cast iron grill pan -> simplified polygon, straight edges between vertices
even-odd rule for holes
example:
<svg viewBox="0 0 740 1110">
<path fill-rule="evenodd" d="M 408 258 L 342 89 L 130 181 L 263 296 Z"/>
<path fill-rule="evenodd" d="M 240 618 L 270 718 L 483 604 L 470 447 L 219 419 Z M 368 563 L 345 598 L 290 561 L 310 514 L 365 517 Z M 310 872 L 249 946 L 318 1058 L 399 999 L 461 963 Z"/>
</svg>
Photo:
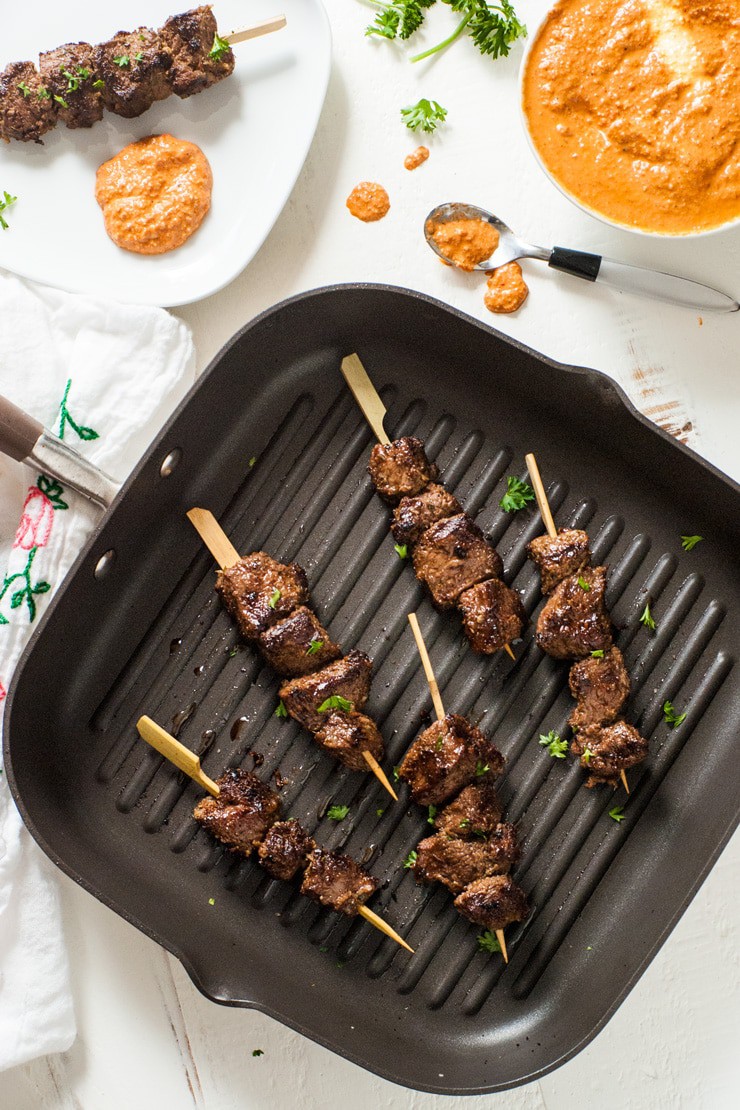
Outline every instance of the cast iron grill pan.
<svg viewBox="0 0 740 1110">
<path fill-rule="evenodd" d="M 401 1084 L 442 1093 L 491 1091 L 523 1083 L 555 1067 L 588 1043 L 629 991 L 694 894 L 737 823 L 734 759 L 740 712 L 734 657 L 738 616 L 738 487 L 638 415 L 611 381 L 594 371 L 560 366 L 426 297 L 380 286 L 345 286 L 308 294 L 273 308 L 244 329 L 215 360 L 136 471 L 36 632 L 11 690 L 5 736 L 10 781 L 29 828 L 49 856 L 81 885 L 178 956 L 201 991 L 218 1002 L 257 1007 L 357 1063 Z M 240 551 L 259 549 L 306 566 L 315 606 L 341 643 L 366 650 L 376 661 L 369 711 L 379 721 L 394 765 L 427 719 L 428 696 L 405 615 L 419 610 L 446 706 L 481 723 L 508 757 L 501 797 L 526 846 L 515 875 L 536 907 L 528 923 L 508 930 L 510 965 L 479 951 L 475 935 L 441 887 L 418 887 L 401 862 L 430 827 L 404 791 L 394 805 L 372 777 L 352 774 L 321 754 L 295 723 L 275 718 L 277 679 L 239 639 L 213 590 L 214 565 L 183 515 L 193 504 L 213 508 Z M 514 664 L 504 654 L 481 659 L 468 650 L 456 619 L 435 613 L 388 534 L 388 512 L 371 490 L 365 469 L 372 438 L 338 371 L 341 356 L 357 349 L 389 407 L 388 432 L 419 434 L 449 485 L 494 540 L 531 616 L 541 604 L 537 574 L 525 558 L 525 543 L 542 529 L 535 509 L 507 515 L 498 508 L 507 473 L 523 475 L 523 455 L 536 451 L 558 523 L 588 528 L 596 559 L 610 564 L 608 596 L 634 686 L 627 714 L 651 739 L 649 761 L 629 774 L 633 792 L 619 826 L 606 815 L 615 801 L 610 790 L 586 791 L 576 764 L 551 759 L 536 742 L 540 732 L 563 729 L 570 710 L 566 665 L 541 655 L 528 628 Z M 386 880 L 373 903 L 417 950 L 412 959 L 361 921 L 337 918 L 218 846 L 191 818 L 198 789 L 136 738 L 134 721 L 147 712 L 201 754 L 208 775 L 242 764 L 280 786 L 285 813 L 298 817 L 327 846 L 345 848 Z M 661 720 L 666 697 L 688 716 L 673 732 Z M 324 817 L 328 803 L 347 804 L 351 815 L 338 826 Z M 648 597 L 658 626 L 652 635 L 636 622 Z M 175 448 L 183 454 L 172 476 L 161 478 L 160 463 Z M 690 555 L 680 551 L 681 532 L 707 537 Z M 103 551 L 117 553 L 107 577 L 92 574 Z"/>
</svg>

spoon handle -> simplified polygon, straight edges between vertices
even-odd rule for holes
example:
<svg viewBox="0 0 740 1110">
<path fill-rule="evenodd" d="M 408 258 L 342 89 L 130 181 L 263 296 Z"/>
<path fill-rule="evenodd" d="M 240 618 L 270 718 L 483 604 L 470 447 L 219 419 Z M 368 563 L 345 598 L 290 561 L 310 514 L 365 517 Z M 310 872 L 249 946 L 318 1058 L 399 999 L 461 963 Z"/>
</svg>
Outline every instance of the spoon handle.
<svg viewBox="0 0 740 1110">
<path fill-rule="evenodd" d="M 728 295 L 713 288 L 692 280 L 661 272 L 638 267 L 605 258 L 594 254 L 555 247 L 550 256 L 548 263 L 550 267 L 590 281 L 599 281 L 624 291 L 704 312 L 733 312 L 740 308 L 738 302 Z"/>
</svg>

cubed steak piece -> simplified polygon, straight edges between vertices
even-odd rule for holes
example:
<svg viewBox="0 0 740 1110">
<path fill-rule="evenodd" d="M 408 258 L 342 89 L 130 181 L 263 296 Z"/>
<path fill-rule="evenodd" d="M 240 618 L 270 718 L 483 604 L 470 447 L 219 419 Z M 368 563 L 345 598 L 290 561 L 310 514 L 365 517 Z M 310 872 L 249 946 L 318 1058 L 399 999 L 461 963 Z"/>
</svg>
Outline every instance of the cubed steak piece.
<svg viewBox="0 0 740 1110">
<path fill-rule="evenodd" d="M 474 881 L 454 899 L 454 905 L 460 913 L 474 923 L 492 931 L 506 928 L 510 924 L 524 920 L 531 912 L 527 898 L 523 890 L 507 875 L 498 875 Z"/>
<path fill-rule="evenodd" d="M 437 466 L 428 461 L 422 442 L 414 436 L 405 436 L 386 445 L 376 443 L 371 452 L 368 469 L 372 483 L 380 496 L 392 502 L 420 493 L 431 482 L 435 482 L 439 474 Z"/>
<path fill-rule="evenodd" d="M 398 544 L 412 546 L 417 543 L 424 531 L 439 520 L 462 513 L 463 509 L 458 500 L 441 485 L 436 483 L 431 483 L 417 495 L 403 497 L 394 512 L 391 525 L 392 535 Z"/>
<path fill-rule="evenodd" d="M 611 622 L 605 606 L 606 566 L 584 568 L 581 574 L 568 577 L 557 585 L 544 605 L 537 622 L 536 641 L 542 650 L 552 657 L 564 659 L 581 658 L 589 655 L 595 650 L 606 650 L 612 646 L 612 631 Z"/>
<path fill-rule="evenodd" d="M 623 720 L 618 720 L 614 723 L 603 725 L 588 725 L 579 729 L 571 743 L 571 752 L 580 758 L 580 766 L 590 774 L 585 785 L 590 788 L 600 784 L 618 785 L 621 772 L 644 761 L 648 753 L 648 742 L 634 727 Z"/>
<path fill-rule="evenodd" d="M 58 119 L 70 129 L 89 128 L 102 119 L 104 110 L 101 81 L 97 71 L 95 49 L 89 42 L 79 42 L 66 44 L 39 56 L 39 65 L 42 82 L 56 103 Z"/>
<path fill-rule="evenodd" d="M 385 751 L 382 737 L 374 721 L 361 713 L 334 710 L 327 714 L 325 724 L 315 734 L 315 740 L 328 753 L 354 771 L 368 771 L 368 764 L 362 753 L 367 751 L 379 762 L 383 759 Z"/>
<path fill-rule="evenodd" d="M 277 622 L 260 635 L 258 643 L 266 661 L 280 676 L 301 676 L 316 670 L 341 656 L 341 647 L 333 642 L 313 611 L 305 606 L 299 606 L 285 618 Z"/>
<path fill-rule="evenodd" d="M 244 638 L 248 640 L 256 640 L 269 627 L 288 615 L 299 606 L 307 604 L 309 600 L 308 580 L 304 569 L 298 564 L 281 564 L 264 552 L 255 552 L 244 557 L 236 564 L 218 573 L 216 581 L 216 588 Z"/>
<path fill-rule="evenodd" d="M 108 111 L 125 118 L 135 118 L 147 111 L 155 102 L 167 98 L 171 92 L 168 75 L 173 60 L 158 33 L 146 27 L 140 27 L 132 31 L 121 31 L 105 42 L 97 46 L 95 52 L 95 67 L 98 79 L 103 81 L 101 93 L 104 106 Z"/>
<path fill-rule="evenodd" d="M 463 591 L 486 579 L 500 577 L 503 570 L 501 558 L 471 517 L 464 512 L 432 524 L 423 534 L 414 550 L 413 561 L 415 574 L 429 589 L 435 606 L 440 609 L 452 609 Z"/>
<path fill-rule="evenodd" d="M 463 627 L 474 651 L 483 654 L 493 654 L 520 637 L 526 622 L 526 614 L 519 594 L 510 588 L 500 579 L 488 579 L 462 592 L 458 600 L 458 605 L 462 612 Z"/>
<path fill-rule="evenodd" d="M 485 735 L 462 716 L 448 713 L 443 719 L 435 722 L 421 733 L 409 748 L 399 768 L 399 776 L 409 783 L 414 800 L 422 805 L 439 804 L 479 777 L 489 775 L 494 778 L 501 774 L 504 766 L 504 757 Z"/>
<path fill-rule="evenodd" d="M 259 862 L 271 877 L 285 881 L 293 879 L 297 872 L 304 866 L 308 856 L 315 848 L 314 840 L 302 827 L 295 818 L 284 821 L 279 821 L 272 825 L 258 849 Z"/>
<path fill-rule="evenodd" d="M 10 63 L 0 74 L 0 136 L 7 142 L 11 140 L 39 143 L 44 135 L 56 125 L 58 104 L 46 88 L 34 63 L 30 61 Z"/>
<path fill-rule="evenodd" d="M 467 840 L 477 837 L 489 837 L 501 822 L 502 810 L 494 785 L 485 779 L 466 787 L 446 806 L 436 815 L 435 826 L 439 832 L 451 838 Z"/>
<path fill-rule="evenodd" d="M 231 47 L 221 38 L 217 38 L 217 25 L 210 6 L 206 5 L 169 18 L 161 29 L 161 37 L 172 61 L 169 73 L 169 80 L 172 91 L 181 98 L 187 98 L 204 90 L 227 77 L 234 71 L 235 59 Z"/>
<path fill-rule="evenodd" d="M 438 833 L 420 842 L 414 867 L 414 874 L 419 881 L 430 882 L 439 881 L 454 893 L 458 893 L 477 879 L 508 872 L 519 857 L 520 852 L 514 827 L 506 822 L 497 826 L 489 838 L 466 841 Z"/>
<path fill-rule="evenodd" d="M 350 916 L 357 914 L 358 910 L 377 889 L 378 881 L 361 867 L 350 857 L 334 851 L 317 848 L 309 855 L 308 864 L 301 887 L 301 892 L 323 905 L 337 912 Z"/>
<path fill-rule="evenodd" d="M 574 731 L 587 725 L 607 723 L 616 720 L 630 692 L 630 681 L 621 652 L 615 645 L 598 656 L 590 656 L 572 665 L 568 685 L 577 705 L 570 715 L 569 722 Z"/>
<path fill-rule="evenodd" d="M 293 679 L 280 688 L 279 694 L 289 714 L 312 733 L 316 733 L 326 725 L 329 713 L 337 709 L 346 711 L 361 710 L 369 697 L 372 669 L 372 661 L 363 651 L 353 650 L 346 656 L 309 675 Z"/>
<path fill-rule="evenodd" d="M 590 564 L 591 555 L 588 536 L 584 531 L 576 529 L 561 529 L 554 538 L 546 534 L 535 538 L 527 546 L 528 556 L 536 563 L 541 575 L 541 588 L 543 593 L 547 594 L 563 579 L 578 572 Z"/>
<path fill-rule="evenodd" d="M 218 797 L 209 796 L 201 800 L 194 809 L 194 818 L 214 836 L 229 847 L 248 855 L 257 847 L 272 824 L 277 820 L 280 809 L 280 800 L 277 794 L 251 772 L 239 769 L 231 769 L 215 781 L 221 790 Z"/>
</svg>

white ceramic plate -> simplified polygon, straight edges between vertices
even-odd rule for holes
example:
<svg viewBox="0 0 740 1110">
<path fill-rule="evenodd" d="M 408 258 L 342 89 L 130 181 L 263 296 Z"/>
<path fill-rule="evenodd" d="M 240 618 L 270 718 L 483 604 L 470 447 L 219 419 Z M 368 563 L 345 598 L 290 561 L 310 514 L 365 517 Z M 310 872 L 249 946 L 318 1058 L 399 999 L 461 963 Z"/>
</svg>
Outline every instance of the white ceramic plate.
<svg viewBox="0 0 740 1110">
<path fill-rule="evenodd" d="M 167 306 L 188 303 L 210 295 L 231 281 L 253 258 L 285 205 L 306 157 L 324 101 L 331 64 L 330 28 L 320 0 L 215 0 L 214 11 L 222 34 L 284 12 L 289 23 L 281 32 L 235 46 L 235 74 L 206 92 L 183 101 L 172 95 L 135 120 L 126 120 L 108 114 L 90 130 L 72 131 L 59 126 L 40 144 L 0 144 L 0 187 L 19 198 L 6 217 L 11 229 L 0 233 L 0 266 L 24 276 L 62 288 L 124 301 Z M 211 163 L 214 179 L 212 209 L 200 229 L 184 246 L 164 256 L 142 257 L 120 250 L 108 239 L 94 194 L 96 168 L 129 142 L 162 131 L 199 144 Z M 19 15 L 5 21 L 0 52 L 0 69 L 12 60 L 37 59 L 38 52 L 76 40 L 103 41 L 117 31 L 142 25 L 159 26 L 168 16 L 197 5 L 198 0 L 138 0 L 92 5 L 89 0 L 38 0 L 26 20 Z"/>
</svg>

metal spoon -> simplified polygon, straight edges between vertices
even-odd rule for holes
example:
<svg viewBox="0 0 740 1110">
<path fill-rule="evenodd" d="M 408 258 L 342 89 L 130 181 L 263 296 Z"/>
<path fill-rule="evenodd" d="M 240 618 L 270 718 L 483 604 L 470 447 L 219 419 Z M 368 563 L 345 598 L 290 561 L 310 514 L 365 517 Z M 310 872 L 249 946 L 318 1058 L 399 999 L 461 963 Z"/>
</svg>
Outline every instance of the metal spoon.
<svg viewBox="0 0 740 1110">
<path fill-rule="evenodd" d="M 435 207 L 426 218 L 424 224 L 425 237 L 432 250 L 446 262 L 455 265 L 454 260 L 444 255 L 432 237 L 434 224 L 467 219 L 488 221 L 499 234 L 499 245 L 490 257 L 476 265 L 474 269 L 490 271 L 517 259 L 528 257 L 545 261 L 552 268 L 592 282 L 598 281 L 628 292 L 704 312 L 732 312 L 740 310 L 740 304 L 727 294 L 692 280 L 611 260 L 595 254 L 558 247 L 548 249 L 528 244 L 519 239 L 506 224 L 493 214 L 477 206 L 455 202 L 449 202 Z"/>
</svg>

